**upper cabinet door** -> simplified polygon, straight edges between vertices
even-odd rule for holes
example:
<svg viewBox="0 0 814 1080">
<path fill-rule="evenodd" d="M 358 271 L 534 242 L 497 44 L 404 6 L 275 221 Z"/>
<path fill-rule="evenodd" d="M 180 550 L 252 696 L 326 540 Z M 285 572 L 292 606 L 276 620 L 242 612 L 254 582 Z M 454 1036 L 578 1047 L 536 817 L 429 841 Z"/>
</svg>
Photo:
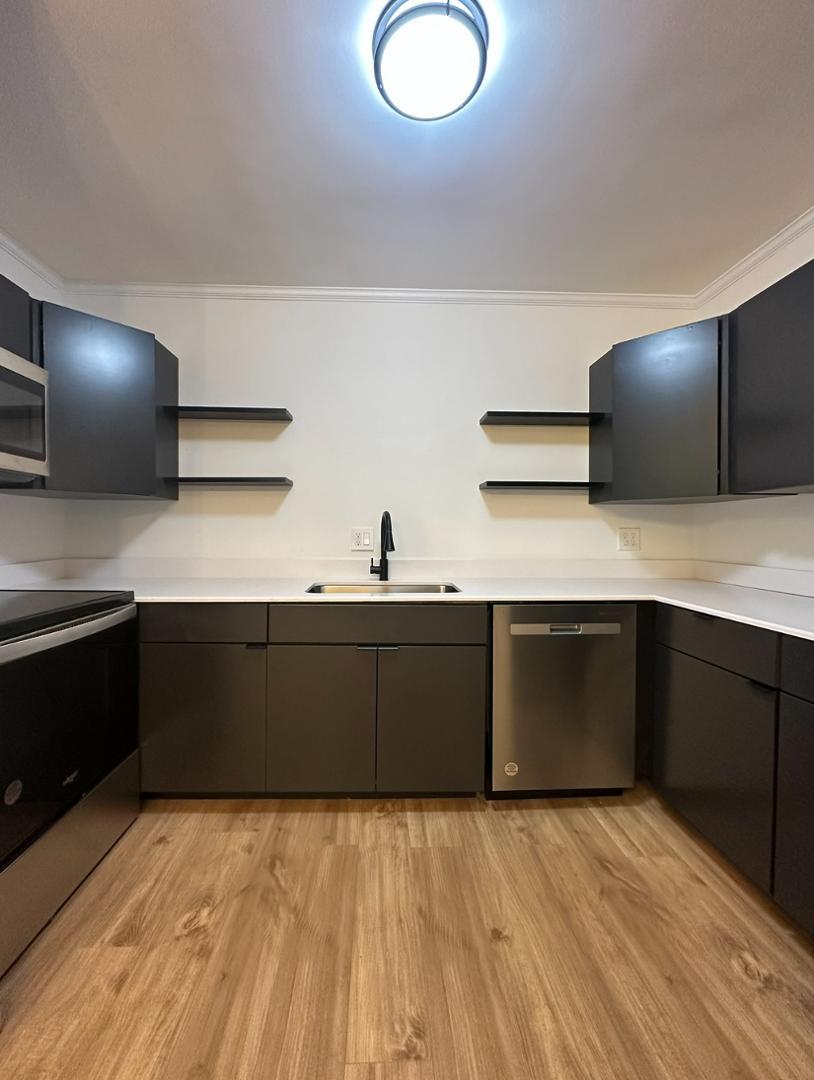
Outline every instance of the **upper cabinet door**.
<svg viewBox="0 0 814 1080">
<path fill-rule="evenodd" d="M 715 498 L 719 493 L 719 357 L 720 319 L 711 319 L 618 344 L 613 349 L 612 425 L 613 435 L 611 496 L 614 501 L 693 499 Z"/>
<path fill-rule="evenodd" d="M 152 496 L 156 494 L 156 456 L 155 339 L 153 334 L 49 303 L 42 303 L 42 362 L 49 374 L 49 427 L 51 471 L 45 486 L 50 491 L 96 495 Z"/>
<path fill-rule="evenodd" d="M 31 329 L 30 298 L 27 292 L 6 278 L 0 275 L 0 347 L 26 360 L 31 360 Z"/>
<path fill-rule="evenodd" d="M 742 305 L 730 318 L 730 373 L 731 395 L 730 418 L 730 463 L 732 491 L 742 492 L 814 490 L 814 423 L 811 418 L 814 401 L 814 260 Z"/>
</svg>

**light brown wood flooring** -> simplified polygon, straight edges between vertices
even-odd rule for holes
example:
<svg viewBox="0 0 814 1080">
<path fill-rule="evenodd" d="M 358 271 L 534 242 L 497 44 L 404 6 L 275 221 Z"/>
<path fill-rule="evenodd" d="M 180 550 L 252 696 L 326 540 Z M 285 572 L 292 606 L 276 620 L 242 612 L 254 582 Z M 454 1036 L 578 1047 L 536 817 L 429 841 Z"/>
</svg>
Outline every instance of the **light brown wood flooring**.
<svg viewBox="0 0 814 1080">
<path fill-rule="evenodd" d="M 814 952 L 773 909 L 669 814 L 650 791 L 643 789 L 620 798 L 539 802 L 433 801 L 155 801 L 0 984 L 0 1077 L 18 1080 L 541 1080 L 812 1080 L 814 1076 Z"/>
</svg>

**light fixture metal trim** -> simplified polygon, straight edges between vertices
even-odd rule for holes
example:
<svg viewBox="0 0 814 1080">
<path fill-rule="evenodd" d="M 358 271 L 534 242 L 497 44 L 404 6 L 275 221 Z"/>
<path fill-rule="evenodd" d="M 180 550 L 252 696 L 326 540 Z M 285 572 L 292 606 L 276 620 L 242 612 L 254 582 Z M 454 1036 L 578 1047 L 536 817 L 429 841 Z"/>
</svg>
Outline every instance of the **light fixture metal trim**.
<svg viewBox="0 0 814 1080">
<path fill-rule="evenodd" d="M 377 86 L 383 98 L 394 111 L 408 119 L 424 122 L 430 122 L 451 116 L 465 107 L 473 98 L 482 84 L 485 75 L 489 37 L 487 20 L 478 0 L 463 0 L 417 4 L 398 14 L 412 0 L 390 0 L 381 13 L 375 27 L 373 38 L 374 75 Z M 428 117 L 415 116 L 401 109 L 388 95 L 384 86 L 381 70 L 382 58 L 388 42 L 406 23 L 422 16 L 440 14 L 453 18 L 470 32 L 477 45 L 479 57 L 478 73 L 473 86 L 466 99 L 449 111 L 440 115 Z"/>
</svg>

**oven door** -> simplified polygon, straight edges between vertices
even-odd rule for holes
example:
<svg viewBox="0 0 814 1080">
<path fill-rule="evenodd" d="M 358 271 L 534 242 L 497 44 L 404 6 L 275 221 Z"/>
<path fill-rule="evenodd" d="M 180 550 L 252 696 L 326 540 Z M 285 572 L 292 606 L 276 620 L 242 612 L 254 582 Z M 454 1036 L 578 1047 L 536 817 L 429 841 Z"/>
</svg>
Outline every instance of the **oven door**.
<svg viewBox="0 0 814 1080">
<path fill-rule="evenodd" d="M 42 368 L 0 347 L 0 470 L 36 476 L 48 476 L 47 443 L 47 415 L 48 375 Z"/>
<path fill-rule="evenodd" d="M 137 645 L 135 604 L 124 608 L 0 646 L 0 870 L 137 747 Z"/>
</svg>

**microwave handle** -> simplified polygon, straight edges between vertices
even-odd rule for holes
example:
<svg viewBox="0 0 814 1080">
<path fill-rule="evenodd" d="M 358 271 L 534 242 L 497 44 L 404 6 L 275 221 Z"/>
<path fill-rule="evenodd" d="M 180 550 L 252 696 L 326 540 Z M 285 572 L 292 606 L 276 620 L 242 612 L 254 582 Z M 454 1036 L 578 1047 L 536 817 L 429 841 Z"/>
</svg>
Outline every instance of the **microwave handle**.
<svg viewBox="0 0 814 1080">
<path fill-rule="evenodd" d="M 0 665 L 81 640 L 136 618 L 137 612 L 137 604 L 133 603 L 111 613 L 99 616 L 91 616 L 84 619 L 66 624 L 48 632 L 15 639 L 0 646 Z"/>
</svg>

